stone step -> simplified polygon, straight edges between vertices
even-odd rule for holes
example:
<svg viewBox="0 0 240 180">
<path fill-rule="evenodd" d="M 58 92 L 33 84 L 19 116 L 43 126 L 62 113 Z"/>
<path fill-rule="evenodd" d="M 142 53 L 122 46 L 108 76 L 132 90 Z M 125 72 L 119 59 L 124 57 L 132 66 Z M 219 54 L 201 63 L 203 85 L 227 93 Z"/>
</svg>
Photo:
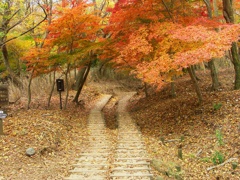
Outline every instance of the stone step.
<svg viewBox="0 0 240 180">
<path fill-rule="evenodd" d="M 126 143 L 133 144 L 137 144 L 137 143 L 141 144 L 145 144 L 145 142 L 140 140 L 136 140 L 138 139 L 134 140 L 122 140 L 118 141 L 118 144 L 122 144 L 125 143 L 128 144 Z"/>
<path fill-rule="evenodd" d="M 150 168 L 146 167 L 138 167 L 128 168 L 116 167 L 118 168 L 113 168 L 112 171 L 133 171 L 146 170 L 152 170 Z"/>
<path fill-rule="evenodd" d="M 146 152 L 145 146 L 135 147 L 137 146 L 128 147 L 130 146 L 125 147 L 127 146 L 121 147 L 122 146 L 118 147 L 117 146 L 117 150 L 145 150 Z"/>
<path fill-rule="evenodd" d="M 147 158 L 138 157 L 136 158 L 115 158 L 115 160 L 131 160 L 140 161 L 144 160 L 149 161 L 149 159 Z"/>
<path fill-rule="evenodd" d="M 114 162 L 113 165 L 150 165 L 150 163 L 145 161 L 141 161 L 143 162 Z"/>
<path fill-rule="evenodd" d="M 138 153 L 127 153 L 129 154 L 123 153 L 117 153 L 115 156 L 115 158 L 140 158 L 145 156 L 145 158 L 147 154 L 145 153 L 141 153 L 143 154 L 136 152 Z"/>
<path fill-rule="evenodd" d="M 90 149 L 88 150 L 87 150 L 83 153 L 91 153 L 89 154 L 96 153 L 98 154 L 103 153 L 111 153 L 111 151 L 106 149 Z"/>
<path fill-rule="evenodd" d="M 101 146 L 95 145 L 93 146 L 89 146 L 89 148 L 94 149 L 109 149 L 111 147 L 104 145 L 106 146 Z"/>
<path fill-rule="evenodd" d="M 132 174 L 124 173 L 114 173 L 116 174 L 111 174 L 110 177 L 153 177 L 153 174 L 147 173 L 136 173 Z"/>
<path fill-rule="evenodd" d="M 66 180 L 106 180 L 106 177 L 100 176 L 88 177 L 85 175 L 86 176 L 82 175 L 72 175 L 69 177 L 63 179 Z"/>
<path fill-rule="evenodd" d="M 109 158 L 96 157 L 92 157 L 84 156 L 80 158 L 78 158 L 74 159 L 80 161 L 85 160 L 83 161 L 90 160 L 96 160 L 94 161 L 98 160 L 101 161 L 99 160 L 104 161 L 104 160 L 107 161 L 108 159 Z"/>
<path fill-rule="evenodd" d="M 106 172 L 106 170 L 96 169 L 79 169 L 81 168 L 77 169 L 71 170 L 69 172 L 75 173 L 86 172 L 90 172 L 97 173 L 102 172 L 100 173 L 105 172 Z"/>
<path fill-rule="evenodd" d="M 101 156 L 107 156 L 111 154 L 109 153 L 100 153 L 102 152 L 98 153 L 93 153 L 95 152 L 91 153 L 81 153 L 80 156 L 94 156 L 94 157 L 98 156 L 96 157 Z"/>
<path fill-rule="evenodd" d="M 73 164 L 73 166 L 77 167 L 82 166 L 86 166 L 89 167 L 87 166 L 93 167 L 91 166 L 95 167 L 95 166 L 99 167 L 97 166 L 102 167 L 107 167 L 110 165 L 108 164 L 101 164 L 87 163 L 81 163 L 77 164 Z"/>
<path fill-rule="evenodd" d="M 146 150 L 144 149 L 118 149 L 114 151 L 119 152 L 124 152 L 128 153 L 129 151 L 129 153 L 136 152 L 146 152 Z"/>
<path fill-rule="evenodd" d="M 129 146 L 131 145 L 128 145 L 124 144 L 126 145 L 120 144 L 122 145 L 118 145 L 117 148 L 118 149 L 143 149 L 146 147 L 142 145 L 135 146 L 137 145 L 133 145 Z"/>
</svg>

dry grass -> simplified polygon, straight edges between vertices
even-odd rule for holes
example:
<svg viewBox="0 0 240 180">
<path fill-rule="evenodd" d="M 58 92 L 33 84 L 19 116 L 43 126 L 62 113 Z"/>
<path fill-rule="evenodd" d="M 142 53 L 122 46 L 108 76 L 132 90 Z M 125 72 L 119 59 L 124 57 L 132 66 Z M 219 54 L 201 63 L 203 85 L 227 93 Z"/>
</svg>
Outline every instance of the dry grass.
<svg viewBox="0 0 240 180">
<path fill-rule="evenodd" d="M 53 83 L 53 73 L 45 75 L 44 75 L 33 78 L 31 85 L 31 95 L 33 100 L 31 101 L 35 104 L 37 100 L 40 103 L 44 102 L 44 104 L 46 104 L 50 93 L 52 88 L 52 86 L 55 81 L 55 79 Z M 24 103 L 24 107 L 25 106 L 28 98 L 28 87 L 29 81 L 30 80 L 25 77 L 22 78 L 23 88 L 21 88 L 21 89 L 15 85 L 15 84 L 10 81 L 9 82 L 9 101 L 12 103 Z M 73 85 L 75 81 L 74 76 L 74 72 L 72 71 L 68 82 L 70 90 Z M 59 78 L 64 79 L 64 77 L 60 74 L 56 74 L 56 79 Z M 56 87 L 53 88 L 55 88 L 52 96 L 56 96 L 59 93 L 56 91 Z M 63 92 L 63 99 L 65 95 L 65 92 Z"/>
</svg>

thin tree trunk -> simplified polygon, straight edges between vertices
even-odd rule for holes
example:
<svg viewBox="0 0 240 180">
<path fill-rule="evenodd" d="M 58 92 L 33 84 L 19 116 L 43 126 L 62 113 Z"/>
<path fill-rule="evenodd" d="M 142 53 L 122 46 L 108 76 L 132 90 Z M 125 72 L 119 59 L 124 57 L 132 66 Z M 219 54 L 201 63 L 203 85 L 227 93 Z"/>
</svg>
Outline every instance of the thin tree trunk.
<svg viewBox="0 0 240 180">
<path fill-rule="evenodd" d="M 240 89 L 240 58 L 238 46 L 236 42 L 234 42 L 232 43 L 231 52 L 231 56 L 234 67 L 235 73 L 235 80 L 234 89 Z M 227 23 L 235 23 L 234 17 L 233 2 L 232 0 L 223 0 L 223 14 L 225 19 Z"/>
<path fill-rule="evenodd" d="M 240 89 L 240 58 L 238 46 L 236 42 L 232 43 L 231 51 L 232 57 L 232 61 L 234 66 L 235 74 L 235 80 L 234 89 L 236 90 Z"/>
<path fill-rule="evenodd" d="M 66 89 L 65 87 L 66 91 L 66 96 L 65 98 L 64 109 L 68 108 L 67 107 L 67 105 L 69 93 L 69 89 L 68 76 L 70 67 L 70 63 L 67 64 L 67 69 L 65 75 L 65 81 L 66 87 L 65 85 Z"/>
<path fill-rule="evenodd" d="M 218 76 L 215 64 L 215 59 L 213 58 L 214 59 L 210 59 L 212 60 L 208 62 L 208 66 L 209 66 L 211 72 L 212 84 L 211 90 L 215 91 L 216 90 L 219 88 L 220 84 L 218 78 Z M 211 0 L 204 0 L 206 6 L 208 11 L 208 16 L 211 20 L 213 18 L 212 11 L 212 7 L 210 1 Z M 215 6 L 214 10 L 214 14 L 217 15 L 218 13 L 217 14 L 217 9 Z"/>
<path fill-rule="evenodd" d="M 18 87 L 22 88 L 23 86 L 23 84 L 20 79 L 13 71 L 11 68 L 9 63 L 8 52 L 6 45 L 4 45 L 6 44 L 2 45 L 2 49 L 1 49 L 3 56 L 4 63 L 8 72 L 9 72 L 9 74 L 12 80 Z"/>
<path fill-rule="evenodd" d="M 205 74 L 206 72 L 206 70 L 204 62 L 200 62 L 202 63 L 199 65 L 202 71 L 203 70 Z"/>
<path fill-rule="evenodd" d="M 79 87 L 82 82 L 84 77 L 84 73 L 86 72 L 87 67 L 83 67 L 82 69 L 78 71 L 75 84 L 74 85 L 73 89 L 77 91 L 78 91 Z"/>
<path fill-rule="evenodd" d="M 211 90 L 213 91 L 217 90 L 220 86 L 220 83 L 218 79 L 218 75 L 217 70 L 215 64 L 215 59 L 212 59 L 212 60 L 208 62 L 208 65 L 210 70 L 212 82 Z"/>
<path fill-rule="evenodd" d="M 202 102 L 202 95 L 198 84 L 196 78 L 193 73 L 192 70 L 191 66 L 190 68 L 189 66 L 187 69 L 193 83 L 193 85 L 197 95 L 199 103 L 200 105 Z"/>
<path fill-rule="evenodd" d="M 214 16 L 217 17 L 219 16 L 218 9 L 218 0 L 213 0 L 213 6 Z"/>
<path fill-rule="evenodd" d="M 145 96 L 148 97 L 149 96 L 148 91 L 147 83 L 145 81 L 144 83 L 144 88 Z"/>
<path fill-rule="evenodd" d="M 82 80 L 78 88 L 78 90 L 73 100 L 73 103 L 74 101 L 77 105 L 79 102 L 79 100 L 78 100 L 84 84 L 86 80 L 90 70 L 91 66 L 91 61 L 90 61 L 87 68 L 85 72 Z"/>
<path fill-rule="evenodd" d="M 212 60 L 208 62 L 208 65 L 211 71 L 212 86 L 211 89 L 213 91 L 217 90 L 220 86 L 220 84 L 218 78 L 217 70 L 215 64 L 215 59 L 212 59 Z"/>
<path fill-rule="evenodd" d="M 176 82 L 171 82 L 171 96 L 175 98 L 176 96 L 175 83 Z"/>
<path fill-rule="evenodd" d="M 55 83 L 56 69 L 54 69 L 53 75 L 52 86 L 48 99 L 47 107 L 49 108 L 50 106 L 50 104 L 53 92 L 54 91 Z"/>
<path fill-rule="evenodd" d="M 31 86 L 33 75 L 35 68 L 35 66 L 34 66 L 31 72 L 29 79 L 28 86 L 28 91 L 27 89 L 28 93 L 28 98 L 27 109 L 30 109 L 31 99 Z"/>
<path fill-rule="evenodd" d="M 191 66 L 192 72 L 198 82 L 200 80 L 201 79 L 197 77 L 195 68 L 197 68 L 195 66 Z"/>
<path fill-rule="evenodd" d="M 77 68 L 75 66 L 74 71 L 74 78 L 76 81 L 77 75 Z"/>
</svg>

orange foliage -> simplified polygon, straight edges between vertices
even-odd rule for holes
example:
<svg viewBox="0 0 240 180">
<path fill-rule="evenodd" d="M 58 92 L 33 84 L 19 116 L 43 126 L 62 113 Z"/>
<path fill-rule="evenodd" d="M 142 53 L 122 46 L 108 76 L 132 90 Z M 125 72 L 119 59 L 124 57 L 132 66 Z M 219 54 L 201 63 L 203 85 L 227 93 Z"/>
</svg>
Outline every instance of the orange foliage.
<svg viewBox="0 0 240 180">
<path fill-rule="evenodd" d="M 56 15 L 57 19 L 52 20 L 50 25 L 47 27 L 48 35 L 44 41 L 44 45 L 40 47 L 36 47 L 31 49 L 23 58 L 23 60 L 27 61 L 28 68 L 31 69 L 35 66 L 35 75 L 48 72 L 55 68 L 56 64 L 72 63 L 74 61 L 78 58 L 76 54 L 80 51 L 86 46 L 88 47 L 93 44 L 97 37 L 97 32 L 100 28 L 100 18 L 89 12 L 89 9 L 92 5 L 80 1 L 63 1 L 63 8 L 58 11 Z M 87 51 L 83 53 L 87 53 Z M 63 53 L 60 55 L 58 54 Z"/>
<path fill-rule="evenodd" d="M 100 27 L 99 25 L 100 19 L 96 16 L 92 14 L 87 13 L 87 8 L 91 6 L 84 3 L 80 3 L 77 7 L 73 7 L 72 9 L 64 9 L 64 10 L 61 15 L 58 19 L 52 21 L 51 25 L 48 28 L 50 32 L 48 37 L 48 41 L 50 41 L 53 45 L 57 45 L 58 46 L 60 51 L 70 52 L 74 49 L 79 48 L 82 46 L 82 42 L 87 40 L 88 41 L 94 41 L 96 38 L 96 33 L 99 29 Z"/>
<path fill-rule="evenodd" d="M 215 57 L 220 57 L 224 55 L 225 51 L 229 49 L 233 41 L 237 41 L 240 30 L 240 25 L 224 25 L 215 20 L 211 20 L 200 13 L 196 13 L 202 6 L 194 2 L 172 1 L 146 0 L 148 1 L 135 0 L 137 1 L 126 1 L 121 5 L 118 4 L 116 9 L 112 11 L 112 15 L 110 18 L 110 24 L 106 30 L 112 33 L 111 39 L 105 51 L 105 57 L 111 53 L 109 57 L 114 58 L 114 62 L 121 67 L 131 67 L 138 78 L 140 78 L 146 82 L 157 86 L 160 88 L 167 82 L 172 81 L 172 77 L 181 74 L 182 69 L 201 62 L 210 60 Z M 219 28 L 219 33 L 214 29 Z"/>
</svg>

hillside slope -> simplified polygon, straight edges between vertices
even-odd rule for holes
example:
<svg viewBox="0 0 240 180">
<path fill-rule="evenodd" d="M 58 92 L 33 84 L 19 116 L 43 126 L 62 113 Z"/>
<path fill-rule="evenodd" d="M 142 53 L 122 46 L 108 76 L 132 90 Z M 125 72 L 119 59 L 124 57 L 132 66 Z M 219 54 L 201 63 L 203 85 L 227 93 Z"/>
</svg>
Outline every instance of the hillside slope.
<svg viewBox="0 0 240 180">
<path fill-rule="evenodd" d="M 211 92 L 210 87 L 211 83 L 210 74 L 201 72 L 197 74 L 200 79 L 199 84 L 203 94 L 203 104 L 199 106 L 197 102 L 197 98 L 188 76 L 182 77 L 176 84 L 177 98 L 171 98 L 170 93 L 170 87 L 167 87 L 162 91 L 147 97 L 140 93 L 131 103 L 129 107 L 133 119 L 135 120 L 142 132 L 152 159 L 152 166 L 159 170 L 155 173 L 158 174 L 160 179 L 229 179 L 234 180 L 240 178 L 240 170 L 239 165 L 235 168 L 236 165 L 240 163 L 240 139 L 239 135 L 240 131 L 240 91 L 233 91 L 233 72 L 227 70 L 219 72 L 222 88 L 215 92 Z M 230 162 L 219 166 L 215 166 L 229 160 Z M 213 166 L 215 167 L 210 170 L 206 169 Z"/>
</svg>

